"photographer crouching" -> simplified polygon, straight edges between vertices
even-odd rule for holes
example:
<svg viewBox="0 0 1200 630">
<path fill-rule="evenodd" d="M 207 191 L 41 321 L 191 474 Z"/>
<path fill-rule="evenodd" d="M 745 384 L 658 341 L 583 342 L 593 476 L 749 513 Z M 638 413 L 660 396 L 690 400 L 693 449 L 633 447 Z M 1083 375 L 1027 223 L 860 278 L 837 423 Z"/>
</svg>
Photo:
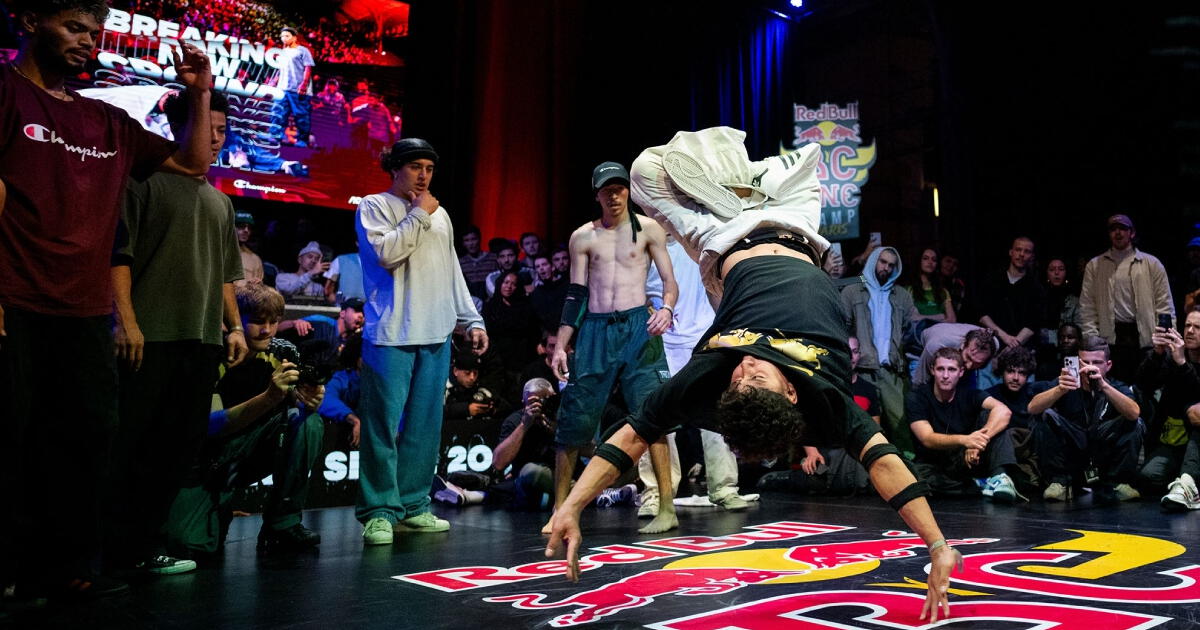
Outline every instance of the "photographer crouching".
<svg viewBox="0 0 1200 630">
<path fill-rule="evenodd" d="M 208 557 L 221 549 L 232 516 L 229 503 L 235 489 L 251 485 L 271 474 L 273 483 L 268 492 L 258 543 L 258 553 L 308 548 L 318 545 L 321 537 L 301 524 L 301 514 L 307 495 L 310 473 L 321 448 L 324 431 L 322 420 L 316 412 L 324 396 L 323 372 L 303 363 L 294 345 L 274 337 L 285 310 L 281 293 L 258 283 L 237 288 L 237 300 L 251 357 L 235 367 L 223 370 L 216 388 L 222 408 L 210 414 L 208 434 L 198 458 L 172 506 L 165 529 L 169 552 L 178 557 Z"/>
</svg>

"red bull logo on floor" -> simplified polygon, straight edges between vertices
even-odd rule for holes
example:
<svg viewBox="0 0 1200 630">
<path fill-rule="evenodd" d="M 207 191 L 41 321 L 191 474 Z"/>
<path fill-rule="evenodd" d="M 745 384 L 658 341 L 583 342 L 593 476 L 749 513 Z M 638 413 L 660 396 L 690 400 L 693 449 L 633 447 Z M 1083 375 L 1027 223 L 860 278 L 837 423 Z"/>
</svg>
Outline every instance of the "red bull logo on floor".
<svg viewBox="0 0 1200 630">
<path fill-rule="evenodd" d="M 795 148 L 813 142 L 823 146 L 822 159 L 818 166 L 818 174 L 821 184 L 822 218 L 820 233 L 833 241 L 858 237 L 860 195 L 876 156 L 875 142 L 865 146 L 860 129 L 858 103 L 853 102 L 842 106 L 826 103 L 814 108 L 798 104 L 794 105 L 795 133 L 792 144 Z"/>
<path fill-rule="evenodd" d="M 526 626 L 570 627 L 588 624 L 638 623 L 661 630 L 675 629 L 886 628 L 932 628 L 919 619 L 929 567 L 924 540 L 900 530 L 865 537 L 846 526 L 791 522 L 778 522 L 748 527 L 747 531 L 719 537 L 678 537 L 593 548 L 579 563 L 584 575 L 578 584 L 563 583 L 564 561 L 537 562 L 513 567 L 462 567 L 396 576 L 399 580 L 449 593 L 480 588 L 490 589 L 479 601 L 518 609 Z M 1187 548 L 1172 541 L 1143 535 L 1069 529 L 1059 542 L 1005 551 L 999 538 L 948 539 L 964 556 L 963 568 L 951 575 L 951 623 L 1020 629 L 1090 630 L 1192 627 L 1200 597 L 1200 565 L 1179 562 Z M 806 587 L 800 584 L 841 580 L 863 575 L 851 588 Z M 652 568 L 613 576 L 611 568 L 630 563 L 650 564 Z M 514 587 L 514 583 L 556 577 L 556 582 L 542 582 L 538 592 Z M 609 566 L 607 579 L 587 574 Z"/>
</svg>

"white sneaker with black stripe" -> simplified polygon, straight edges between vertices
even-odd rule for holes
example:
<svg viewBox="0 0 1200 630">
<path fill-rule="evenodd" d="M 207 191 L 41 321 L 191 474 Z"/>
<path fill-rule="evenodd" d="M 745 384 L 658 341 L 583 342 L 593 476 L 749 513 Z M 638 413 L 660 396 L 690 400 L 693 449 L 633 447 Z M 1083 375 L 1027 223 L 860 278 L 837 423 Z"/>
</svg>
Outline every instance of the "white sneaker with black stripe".
<svg viewBox="0 0 1200 630">
<path fill-rule="evenodd" d="M 716 181 L 695 158 L 681 150 L 667 150 L 662 159 L 663 167 L 675 185 L 688 196 L 720 218 L 728 220 L 738 215 L 742 209 L 742 203 L 736 194 Z"/>
</svg>

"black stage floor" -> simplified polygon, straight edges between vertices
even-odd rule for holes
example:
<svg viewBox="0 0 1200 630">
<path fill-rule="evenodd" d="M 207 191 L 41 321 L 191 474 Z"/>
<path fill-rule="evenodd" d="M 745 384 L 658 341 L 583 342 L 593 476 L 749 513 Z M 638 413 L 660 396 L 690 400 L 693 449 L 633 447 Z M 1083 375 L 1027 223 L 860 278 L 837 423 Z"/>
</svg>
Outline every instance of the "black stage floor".
<svg viewBox="0 0 1200 630">
<path fill-rule="evenodd" d="M 453 522 L 450 533 L 398 536 L 393 546 L 364 548 L 351 507 L 309 511 L 304 521 L 324 537 L 319 552 L 265 560 L 254 557 L 259 517 L 235 519 L 222 565 L 138 583 L 127 596 L 7 617 L 0 625 L 17 627 L 156 628 L 544 628 L 580 625 L 596 628 L 880 628 L 918 628 L 927 554 L 902 533 L 903 522 L 877 498 L 838 499 L 769 494 L 747 511 L 729 514 L 713 508 L 680 508 L 680 529 L 664 535 L 638 536 L 635 508 L 590 509 L 584 516 L 585 542 L 593 559 L 577 585 L 564 581 L 559 563 L 545 564 L 539 530 L 546 516 L 475 506 L 459 509 L 435 506 L 435 511 Z M 964 540 L 965 572 L 955 575 L 951 628 L 1171 629 L 1200 627 L 1200 513 L 1163 515 L 1154 500 L 1098 509 L 1086 497 L 1071 503 L 1004 506 L 969 499 L 936 501 L 934 507 L 946 536 Z M 513 595 L 516 601 L 486 601 Z"/>
</svg>

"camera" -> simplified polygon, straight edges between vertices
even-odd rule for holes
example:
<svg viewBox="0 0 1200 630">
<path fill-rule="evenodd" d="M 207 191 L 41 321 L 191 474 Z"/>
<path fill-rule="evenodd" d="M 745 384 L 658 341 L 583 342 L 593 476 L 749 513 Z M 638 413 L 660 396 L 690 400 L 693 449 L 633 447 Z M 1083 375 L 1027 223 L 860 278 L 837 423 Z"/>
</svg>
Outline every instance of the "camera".
<svg viewBox="0 0 1200 630">
<path fill-rule="evenodd" d="M 267 352 L 281 360 L 295 364 L 299 373 L 298 385 L 325 385 L 332 376 L 333 368 L 329 365 L 315 363 L 304 360 L 298 348 L 292 343 L 284 339 L 273 338 L 268 347 Z"/>
<path fill-rule="evenodd" d="M 1076 356 L 1069 356 L 1064 358 L 1064 367 L 1066 367 L 1071 376 L 1078 381 L 1079 377 L 1079 358 Z"/>
<path fill-rule="evenodd" d="M 1159 313 L 1158 316 L 1157 326 L 1165 330 L 1170 330 L 1172 327 L 1172 316 L 1168 313 Z"/>
</svg>

